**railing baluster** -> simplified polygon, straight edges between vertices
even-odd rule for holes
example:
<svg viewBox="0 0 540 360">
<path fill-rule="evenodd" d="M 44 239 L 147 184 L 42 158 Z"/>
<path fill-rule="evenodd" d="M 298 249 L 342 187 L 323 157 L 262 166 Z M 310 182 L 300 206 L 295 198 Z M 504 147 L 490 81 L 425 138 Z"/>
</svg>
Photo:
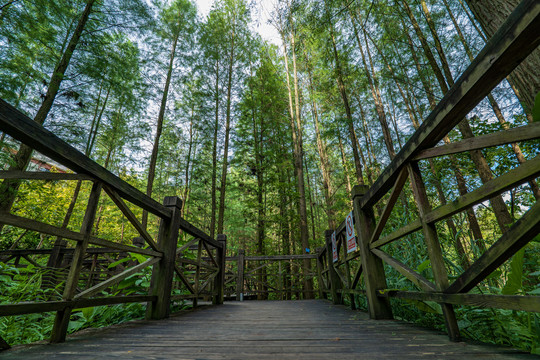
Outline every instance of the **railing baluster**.
<svg viewBox="0 0 540 360">
<path fill-rule="evenodd" d="M 357 233 L 361 256 L 369 313 L 371 319 L 393 319 L 393 315 L 389 299 L 385 298 L 381 298 L 377 296 L 378 290 L 387 288 L 383 264 L 380 259 L 371 253 L 369 245 L 374 230 L 375 220 L 372 207 L 368 206 L 362 210 L 361 205 L 361 199 L 368 190 L 368 186 L 356 185 L 353 189 L 352 193 L 356 235 Z"/>
<path fill-rule="evenodd" d="M 75 249 L 68 277 L 66 282 L 62 299 L 65 301 L 72 300 L 75 295 L 78 283 L 83 260 L 88 244 L 93 227 L 95 219 L 102 187 L 101 183 L 94 182 L 89 198 L 85 214 L 81 228 L 81 232 L 84 236 L 83 241 L 78 242 Z M 64 342 L 66 337 L 72 308 L 67 306 L 65 309 L 57 312 L 50 340 L 53 343 Z"/>
<path fill-rule="evenodd" d="M 163 256 L 160 261 L 153 266 L 151 285 L 149 294 L 157 297 L 157 299 L 149 304 L 146 317 L 149 319 L 162 319 L 168 317 L 170 313 L 170 308 L 172 284 L 175 268 L 176 250 L 180 226 L 180 218 L 181 200 L 175 196 L 170 196 L 164 198 L 164 206 L 172 211 L 172 218 L 162 218 L 160 226 L 157 245 Z"/>
</svg>

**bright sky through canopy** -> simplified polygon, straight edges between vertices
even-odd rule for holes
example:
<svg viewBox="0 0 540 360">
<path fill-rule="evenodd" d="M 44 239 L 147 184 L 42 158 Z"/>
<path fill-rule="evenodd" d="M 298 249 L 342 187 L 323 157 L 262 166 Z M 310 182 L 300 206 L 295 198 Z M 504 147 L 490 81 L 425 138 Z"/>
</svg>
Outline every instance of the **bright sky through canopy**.
<svg viewBox="0 0 540 360">
<path fill-rule="evenodd" d="M 259 33 L 262 38 L 274 44 L 279 45 L 281 41 L 278 33 L 274 26 L 268 23 L 274 4 L 274 0 L 256 0 L 251 13 L 253 21 L 252 26 L 252 31 Z M 196 5 L 201 16 L 205 18 L 208 14 L 215 0 L 195 0 Z"/>
</svg>

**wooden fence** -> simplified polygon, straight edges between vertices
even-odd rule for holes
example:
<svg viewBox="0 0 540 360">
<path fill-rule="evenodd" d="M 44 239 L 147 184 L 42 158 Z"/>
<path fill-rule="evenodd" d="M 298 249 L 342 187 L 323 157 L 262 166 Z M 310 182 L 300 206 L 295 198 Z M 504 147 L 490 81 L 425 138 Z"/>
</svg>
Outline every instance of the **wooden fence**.
<svg viewBox="0 0 540 360">
<path fill-rule="evenodd" d="M 341 303 L 344 295 L 366 294 L 370 317 L 377 319 L 392 319 L 391 297 L 436 302 L 441 305 L 450 339 L 457 340 L 460 335 L 453 305 L 466 305 L 540 312 L 540 296 L 488 295 L 469 292 L 540 233 L 540 201 L 536 202 L 519 220 L 514 223 L 473 263 L 450 282 L 444 262 L 436 224 L 540 176 L 540 155 L 458 197 L 454 201 L 432 209 L 421 169 L 429 169 L 429 165 L 422 166 L 421 161 L 463 152 L 472 152 L 491 147 L 540 138 L 540 121 L 519 127 L 440 146 L 436 146 L 462 119 L 540 43 L 540 2 L 526 0 L 521 3 L 515 11 L 444 97 L 378 179 L 372 187 L 356 186 L 352 192 L 354 221 L 359 251 L 347 255 L 344 250 L 337 263 L 333 264 L 330 237 L 334 230 L 326 231 L 327 246 L 319 252 L 318 259 L 323 293 L 330 294 L 334 302 Z M 392 257 L 385 250 L 385 246 L 421 230 L 435 280 L 431 282 L 410 266 Z M 384 232 L 390 215 L 409 180 L 418 211 L 417 219 L 398 229 Z M 383 263 L 394 269 L 416 286 L 419 291 L 404 291 L 388 289 Z M 336 230 L 338 249 L 343 248 L 345 223 L 342 223 Z M 363 274 L 365 290 L 357 289 Z M 382 210 L 377 218 L 374 214 L 374 206 Z M 350 300 L 354 307 L 354 297 Z"/>
<path fill-rule="evenodd" d="M 299 255 L 249 256 L 245 256 L 244 250 L 240 249 L 237 256 L 227 258 L 225 277 L 225 293 L 227 298 L 239 300 L 250 298 L 262 300 L 270 299 L 281 300 L 312 298 L 315 292 L 304 289 L 304 280 L 317 280 L 317 273 L 304 267 L 304 260 L 309 259 L 314 262 L 318 256 L 309 254 Z M 317 268 L 312 265 L 312 269 Z"/>
<path fill-rule="evenodd" d="M 172 302 L 183 299 L 192 299 L 196 305 L 199 297 L 211 297 L 215 304 L 222 303 L 226 244 L 226 237 L 220 234 L 216 240 L 188 222 L 180 216 L 181 200 L 176 197 L 166 197 L 163 204 L 158 203 L 102 167 L 39 125 L 4 101 L 0 99 L 0 130 L 76 173 L 67 173 L 0 171 L 0 179 L 62 181 L 77 181 L 90 182 L 92 187 L 87 203 L 80 231 L 74 231 L 10 213 L 0 213 L 0 223 L 56 237 L 58 247 L 42 252 L 50 257 L 48 267 L 62 269 L 62 261 L 58 261 L 60 255 L 70 254 L 71 258 L 66 271 L 61 300 L 0 305 L 0 316 L 10 316 L 30 313 L 57 312 L 50 342 L 61 342 L 65 340 L 71 313 L 74 309 L 104 305 L 147 302 L 147 318 L 160 319 L 168 316 Z M 98 202 L 104 191 L 115 205 L 132 225 L 148 246 L 143 248 L 110 241 L 93 235 Z M 103 277 L 80 278 L 88 259 L 93 257 L 88 271 L 96 271 L 100 263 L 98 257 L 108 255 L 112 251 L 143 255 L 144 260 L 123 263 L 121 270 Z M 146 293 L 134 295 L 118 295 L 109 290 L 131 276 L 145 272 L 151 275 L 151 285 Z M 157 216 L 160 220 L 159 234 L 155 238 L 142 226 L 126 201 Z M 39 266 L 29 253 L 12 251 L 4 253 L 5 261 L 23 262 Z M 194 238 L 181 247 L 177 247 L 180 231 Z M 75 244 L 73 249 L 61 249 L 62 238 Z M 105 247 L 109 250 L 100 251 L 91 246 Z M 3 347 L 7 347 L 6 341 L 0 341 Z"/>
</svg>

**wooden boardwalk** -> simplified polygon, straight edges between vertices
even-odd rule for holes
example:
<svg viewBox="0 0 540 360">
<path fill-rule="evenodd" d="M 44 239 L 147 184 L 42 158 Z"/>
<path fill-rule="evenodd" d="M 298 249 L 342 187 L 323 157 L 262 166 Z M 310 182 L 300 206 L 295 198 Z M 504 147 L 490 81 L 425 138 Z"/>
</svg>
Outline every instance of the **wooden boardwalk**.
<svg viewBox="0 0 540 360">
<path fill-rule="evenodd" d="M 335 306 L 324 300 L 307 300 L 303 301 L 260 301 L 228 302 L 221 306 L 203 307 L 185 314 L 158 321 L 139 321 L 68 337 L 67 343 L 59 344 L 37 345 L 1 352 L 0 359 L 102 359 L 109 358 L 132 359 L 363 359 L 508 359 L 527 359 L 538 358 L 511 349 L 485 345 L 450 342 L 446 335 L 417 327 L 397 321 L 369 320 L 365 313 L 350 310 L 342 306 Z"/>
</svg>

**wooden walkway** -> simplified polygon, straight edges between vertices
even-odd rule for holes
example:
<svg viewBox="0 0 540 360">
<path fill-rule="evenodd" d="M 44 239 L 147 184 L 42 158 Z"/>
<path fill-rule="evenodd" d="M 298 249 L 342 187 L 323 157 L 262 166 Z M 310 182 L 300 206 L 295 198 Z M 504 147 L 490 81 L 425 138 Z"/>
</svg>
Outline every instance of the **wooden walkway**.
<svg viewBox="0 0 540 360">
<path fill-rule="evenodd" d="M 219 306 L 203 307 L 185 314 L 158 321 L 138 321 L 69 337 L 65 344 L 34 345 L 20 349 L 14 349 L 0 353 L 0 359 L 99 359 L 110 358 L 133 359 L 335 359 L 460 359 L 527 359 L 538 358 L 511 349 L 492 346 L 450 342 L 446 335 L 417 327 L 397 321 L 369 320 L 365 313 L 350 310 L 342 306 L 335 306 L 324 300 L 309 300 L 305 301 L 261 301 L 229 302 Z"/>
</svg>

